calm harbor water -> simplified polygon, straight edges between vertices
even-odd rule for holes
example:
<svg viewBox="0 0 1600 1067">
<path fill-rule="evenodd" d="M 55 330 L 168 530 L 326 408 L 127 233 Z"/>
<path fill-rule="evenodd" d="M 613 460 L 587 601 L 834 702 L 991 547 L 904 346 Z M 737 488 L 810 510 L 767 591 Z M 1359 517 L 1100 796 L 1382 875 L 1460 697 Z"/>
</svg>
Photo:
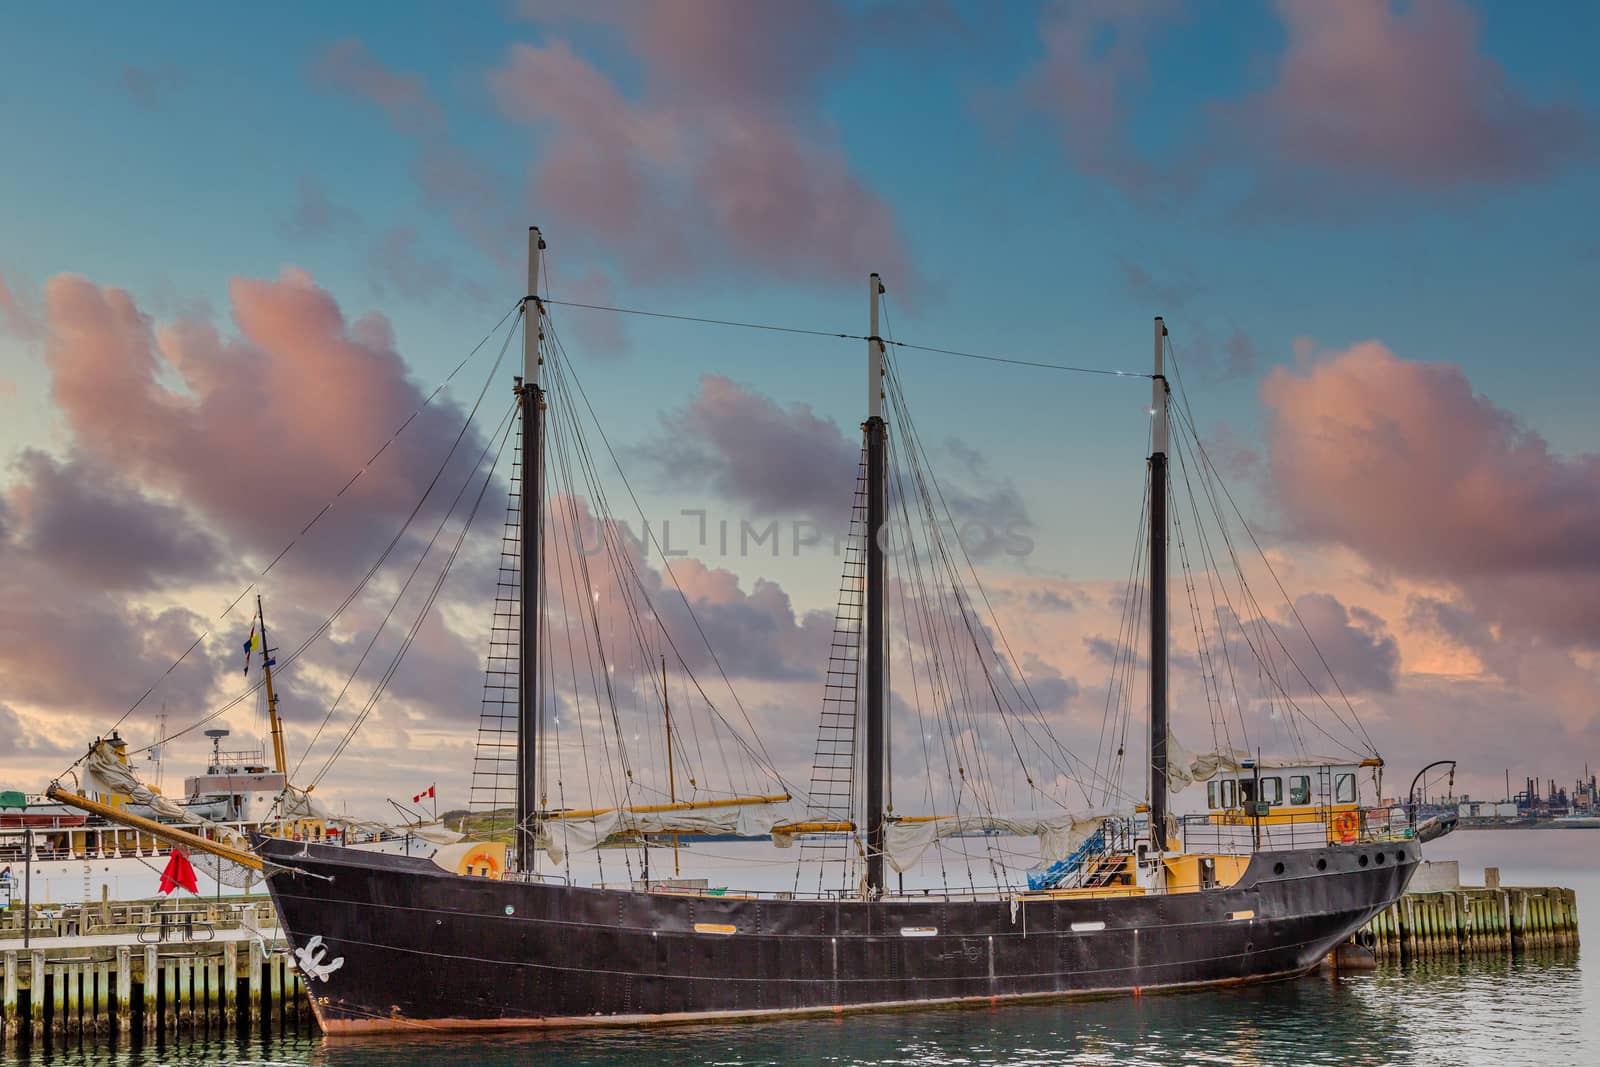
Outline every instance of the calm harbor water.
<svg viewBox="0 0 1600 1067">
<path fill-rule="evenodd" d="M 1312 976 L 1298 981 L 1216 991 L 988 1009 L 922 1012 L 729 1026 L 539 1035 L 520 1034 L 327 1040 L 312 1032 L 170 1041 L 157 1046 L 32 1048 L 3 1062 L 92 1067 L 139 1067 L 225 1064 L 240 1067 L 355 1067 L 449 1065 L 484 1067 L 542 1062 L 576 1065 L 772 1064 L 893 1065 L 1176 1064 L 1514 1065 L 1587 1062 L 1600 1053 L 1600 948 L 1497 959 L 1389 967 L 1367 976 Z M 1505 884 L 1564 885 L 1578 890 L 1581 927 L 1596 946 L 1600 937 L 1600 830 L 1462 831 L 1431 846 L 1428 859 L 1460 859 L 1464 881 L 1477 882 L 1485 865 L 1500 866 Z"/>
</svg>

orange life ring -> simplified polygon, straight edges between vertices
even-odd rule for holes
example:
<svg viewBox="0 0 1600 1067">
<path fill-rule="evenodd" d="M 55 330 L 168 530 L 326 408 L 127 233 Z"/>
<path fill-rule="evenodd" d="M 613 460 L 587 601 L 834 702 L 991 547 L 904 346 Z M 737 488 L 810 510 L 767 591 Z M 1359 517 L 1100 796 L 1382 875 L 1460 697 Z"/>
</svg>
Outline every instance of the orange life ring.
<svg viewBox="0 0 1600 1067">
<path fill-rule="evenodd" d="M 482 864 L 482 876 L 497 880 L 501 873 L 499 861 L 492 851 L 485 849 L 477 849 L 466 856 L 462 862 L 465 873 L 471 874 L 478 873 L 475 869 L 478 865 Z"/>
<path fill-rule="evenodd" d="M 1347 811 L 1338 814 L 1332 819 L 1331 826 L 1333 832 L 1342 843 L 1351 843 L 1356 842 L 1359 822 L 1356 813 Z"/>
</svg>

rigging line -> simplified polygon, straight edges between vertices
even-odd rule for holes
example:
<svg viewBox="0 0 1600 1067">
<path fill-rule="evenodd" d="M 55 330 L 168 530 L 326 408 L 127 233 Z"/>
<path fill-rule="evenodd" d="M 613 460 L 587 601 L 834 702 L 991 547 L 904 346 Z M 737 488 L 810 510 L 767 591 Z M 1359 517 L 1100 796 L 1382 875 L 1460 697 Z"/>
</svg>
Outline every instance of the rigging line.
<svg viewBox="0 0 1600 1067">
<path fill-rule="evenodd" d="M 957 546 L 1008 659 L 1021 683 L 1020 691 L 1013 682 L 1012 688 L 1021 697 L 1026 694 L 1023 706 L 1032 712 L 1047 736 L 1069 762 L 1088 769 L 1088 764 L 1063 744 L 1044 720 L 1042 710 L 1028 683 L 1020 661 L 1013 650 L 965 545 L 958 536 Z M 886 360 L 885 365 L 896 407 L 917 461 L 915 473 L 920 485 L 923 476 L 920 472 L 930 465 L 919 433 L 907 410 L 903 385 L 894 362 Z M 977 611 L 967 595 L 967 606 L 962 606 L 961 590 L 965 584 L 961 579 L 960 570 L 941 534 L 934 539 L 955 588 L 964 625 L 976 646 L 978 637 L 971 631 Z M 952 528 L 959 529 L 941 486 L 929 471 L 927 479 L 934 492 L 928 493 L 926 484 L 920 486 L 930 522 L 937 530 L 937 516 L 932 507 L 935 499 Z M 992 687 L 993 681 L 989 663 L 980 656 L 986 678 Z M 1091 769 L 1091 777 L 1098 773 Z M 1070 777 L 1082 781 L 1068 772 Z"/>
<path fill-rule="evenodd" d="M 1153 376 L 1149 373 L 1124 371 L 1115 369 L 1086 367 L 983 354 L 923 345 L 902 341 L 883 340 L 884 345 L 925 352 L 990 362 L 1077 373 L 1130 378 L 1149 379 Z"/>
<path fill-rule="evenodd" d="M 680 596 L 718 672 L 750 730 L 763 762 L 776 781 L 783 785 L 786 791 L 795 794 L 796 790 L 782 775 L 731 682 L 713 646 L 695 614 L 686 593 L 679 582 L 668 557 L 646 523 L 644 529 L 650 544 L 655 548 L 664 569 Z M 579 379 L 571 372 L 570 361 L 551 321 L 551 337 L 564 362 L 568 367 L 568 372 L 612 461 L 635 508 L 642 517 L 645 513 L 634 491 Z M 748 744 L 722 716 L 696 679 L 696 687 L 711 708 L 748 750 Z M 682 664 L 687 662 L 670 634 L 663 625 L 663 632 Z M 634 571 L 635 581 L 642 583 L 642 577 Z"/>
<path fill-rule="evenodd" d="M 1363 738 L 1372 752 L 1377 750 L 1354 705 L 1349 699 L 1282 583 L 1233 498 L 1230 491 L 1217 473 L 1202 443 L 1189 406 L 1181 378 L 1181 369 L 1169 337 L 1165 345 L 1171 356 L 1179 387 L 1182 419 L 1187 425 L 1196 449 L 1230 504 L 1250 540 L 1263 560 L 1279 591 L 1289 606 L 1290 610 L 1352 716 Z"/>
<path fill-rule="evenodd" d="M 1370 753 L 1376 753 L 1377 749 L 1354 707 L 1347 697 L 1276 573 L 1224 484 L 1213 472 L 1213 478 L 1207 480 L 1208 484 L 1213 482 L 1221 489 L 1257 551 L 1294 617 L 1352 715 L 1356 728 Z M 1235 557 L 1234 564 L 1245 592 L 1252 603 L 1265 628 L 1298 674 L 1321 704 L 1348 730 L 1351 726 L 1307 674 L 1274 626 L 1267 626 L 1264 612 L 1244 578 L 1242 569 Z M 1193 425 L 1186 417 L 1180 417 L 1179 424 L 1185 430 L 1204 464 L 1210 467 L 1210 461 L 1199 441 Z M 1334 738 L 1311 717 L 1305 716 L 1309 723 L 1332 742 L 1353 752 L 1357 750 Z M 1294 703 L 1282 681 L 1274 676 L 1274 683 L 1285 700 Z M 1262 661 L 1262 651 L 1254 650 L 1258 661 Z"/>
<path fill-rule="evenodd" d="M 1044 759 L 1056 766 L 1071 779 L 1078 780 L 1072 769 L 1056 763 L 1044 746 L 1033 735 L 1026 718 L 1012 708 L 1009 701 L 1002 695 L 975 633 L 976 613 L 965 590 L 941 532 L 932 505 L 932 495 L 927 488 L 930 481 L 937 490 L 937 483 L 929 471 L 923 469 L 926 457 L 914 424 L 906 407 L 902 384 L 891 360 L 887 365 L 891 399 L 895 406 L 910 445 L 911 471 L 919 490 L 918 500 L 933 533 L 930 537 L 930 550 L 937 549 L 937 561 L 942 562 L 945 575 L 940 581 L 950 580 L 954 607 L 962 616 L 961 627 L 968 638 L 963 644 L 955 641 L 953 630 L 945 635 L 959 664 L 964 664 L 966 660 L 956 649 L 969 643 L 984 675 L 984 680 L 1001 716 L 1008 737 L 1026 775 L 1027 771 L 1026 761 L 1021 755 L 1006 716 L 1015 714 L 1024 735 L 1032 745 L 1038 746 Z M 1071 754 L 1064 749 L 1043 720 L 1038 708 L 1023 701 L 1023 709 L 1032 711 L 1045 735 L 1071 760 Z M 965 678 L 965 669 L 960 674 L 965 706 L 971 708 L 972 702 Z M 1008 670 L 1003 677 L 1020 699 L 1022 694 Z M 1038 791 L 1030 775 L 1029 780 L 1031 800 Z M 977 731 L 977 722 L 968 723 L 968 728 Z M 949 628 L 948 611 L 941 614 Z M 1064 807 L 1058 799 L 1047 798 L 1053 803 Z M 991 796 L 989 802 L 992 811 L 996 799 Z M 997 658 L 999 649 L 992 649 Z"/>
<path fill-rule="evenodd" d="M 1240 694 L 1230 648 L 1231 642 L 1217 602 L 1217 590 L 1221 582 L 1221 574 L 1216 557 L 1211 549 L 1198 503 L 1198 498 L 1189 477 L 1189 463 L 1184 441 L 1180 433 L 1177 454 L 1179 466 L 1187 492 L 1208 589 L 1211 599 L 1212 613 L 1217 621 L 1217 640 L 1228 675 L 1234 703 L 1247 749 L 1249 748 L 1248 731 L 1244 719 L 1244 704 Z M 1222 714 L 1223 732 L 1230 749 L 1232 745 L 1231 731 L 1228 726 L 1227 717 Z M 1220 683 L 1217 687 L 1220 711 Z"/>
<path fill-rule="evenodd" d="M 419 498 L 394 536 L 357 585 L 333 613 L 314 630 L 287 659 L 284 666 L 299 658 L 314 641 L 318 640 L 360 595 L 399 544 L 440 481 L 475 420 L 488 391 L 500 368 L 515 332 L 514 327 L 508 331 L 493 365 L 486 376 L 472 407 L 451 445 Z M 331 719 L 332 708 L 328 713 L 296 763 L 295 774 L 303 766 L 307 757 Z"/>
<path fill-rule="evenodd" d="M 1258 665 L 1291 709 L 1333 744 L 1349 752 L 1358 753 L 1357 749 L 1331 734 L 1294 700 L 1271 658 L 1267 635 L 1277 644 L 1308 688 L 1348 731 L 1349 725 L 1305 673 L 1273 625 L 1266 620 L 1265 611 L 1249 585 L 1226 530 L 1222 525 L 1221 504 L 1210 491 L 1211 478 L 1203 482 L 1240 585 L 1241 603 L 1253 611 L 1258 624 L 1260 648 L 1244 627 L 1244 619 L 1228 595 L 1226 585 L 1221 586 L 1223 597 Z M 1187 440 L 1190 448 L 1199 447 L 1192 428 L 1180 417 L 1178 424 L 1180 432 L 1176 439 L 1182 448 Z"/>
<path fill-rule="evenodd" d="M 410 572 L 382 617 L 374 628 L 370 639 L 329 708 L 315 735 L 298 760 L 293 773 L 297 775 L 326 727 L 334 715 L 409 589 L 478 473 L 496 439 L 500 439 L 515 410 L 515 403 L 488 437 L 474 467 L 468 474 Z"/>
<path fill-rule="evenodd" d="M 552 380 L 562 392 L 574 435 L 576 452 L 591 493 L 607 520 L 604 526 L 606 551 L 619 578 L 631 578 L 631 582 L 619 582 L 619 590 L 628 609 L 631 629 L 642 655 L 650 656 L 649 643 L 643 625 L 639 602 L 659 624 L 659 618 L 630 553 L 622 551 L 617 525 L 609 519 L 611 513 L 604 489 L 575 415 L 577 408 L 570 395 L 567 382 L 577 382 L 557 337 L 555 342 L 556 350 L 551 353 Z M 720 714 L 701 689 L 709 708 L 724 724 L 728 732 L 756 766 L 764 766 L 764 760 Z M 722 731 L 715 731 L 713 737 L 727 769 L 728 763 L 722 744 Z M 698 689 L 699 685 L 675 646 L 673 651 Z M 663 625 L 658 630 L 671 645 L 672 638 Z M 773 776 L 781 782 L 781 778 L 774 769 Z"/>
<path fill-rule="evenodd" d="M 1206 630 L 1183 523 L 1183 512 L 1176 489 L 1175 480 L 1169 480 L 1168 495 L 1186 597 L 1196 641 L 1196 661 L 1211 722 L 1214 749 L 1222 749 L 1222 739 L 1226 738 L 1228 750 L 1234 747 L 1226 714 L 1210 641 Z M 1178 454 L 1180 471 L 1193 504 L 1193 490 L 1188 481 L 1188 472 L 1181 450 Z M 1250 741 L 1248 725 L 1241 711 L 1240 716 L 1241 734 L 1247 752 L 1254 748 Z M 1205 564 L 1203 531 L 1197 520 L 1196 539 L 1200 549 L 1200 563 Z M 1222 737 L 1216 732 L 1220 721 Z"/>
<path fill-rule="evenodd" d="M 613 678 L 614 662 L 607 653 L 599 622 L 599 589 L 590 570 L 587 553 L 578 553 L 574 571 L 581 573 L 584 595 L 579 599 L 588 623 L 586 633 L 593 637 L 590 680 L 596 703 L 596 714 L 603 746 L 608 744 L 601 713 L 608 710 L 617 746 L 618 762 L 623 773 L 620 789 L 616 777 L 616 766 L 607 759 L 606 768 L 612 780 L 612 795 L 624 806 L 631 801 L 633 775 L 620 718 Z M 578 459 L 579 472 L 585 480 L 592 496 L 597 496 L 597 477 L 578 426 L 576 410 L 566 386 L 567 375 L 561 361 L 557 361 L 551 343 L 546 341 L 547 362 L 551 369 L 550 381 L 556 392 L 557 417 L 552 425 L 552 435 L 565 467 L 568 487 L 567 502 L 573 513 L 569 535 L 578 531 L 576 523 L 576 484 L 572 478 L 566 443 L 562 435 L 563 415 L 572 431 L 571 449 Z M 617 565 L 616 532 L 602 525 L 603 544 L 614 569 Z M 596 676 L 604 680 L 605 699 L 602 705 Z M 594 670 L 594 659 L 599 662 L 599 671 Z M 585 639 L 586 656 L 591 647 Z M 631 873 L 631 860 L 625 855 Z"/>
<path fill-rule="evenodd" d="M 544 298 L 545 304 L 721 326 L 811 336 L 850 341 L 868 341 L 874 339 L 865 335 L 687 315 Z M 1150 373 L 1086 367 L 969 352 L 888 339 L 879 337 L 880 344 L 895 347 L 977 360 L 1068 372 L 1120 377 L 1151 379 Z"/>
<path fill-rule="evenodd" d="M 936 630 L 932 625 L 936 607 L 944 602 L 944 583 L 949 580 L 953 588 L 959 584 L 942 541 L 923 474 L 914 462 L 910 462 L 910 475 L 916 482 L 915 502 L 925 521 L 923 531 L 930 570 L 933 595 L 924 587 L 919 556 L 915 551 L 916 527 L 907 521 L 907 534 L 912 546 L 911 571 L 918 584 L 918 599 L 926 614 L 925 633 L 930 637 L 929 652 L 936 669 L 934 681 L 940 681 L 945 673 L 940 641 L 946 642 L 953 665 L 949 672 L 954 682 L 945 682 L 945 718 L 962 767 L 972 769 L 976 777 L 971 780 L 975 802 L 991 813 L 995 810 L 992 793 L 986 800 L 978 794 L 981 786 L 991 786 L 981 739 L 983 735 L 971 711 L 975 703 L 966 671 L 965 644 L 957 641 L 949 609 L 938 609 L 937 618 L 943 625 Z M 892 361 L 885 361 L 885 371 L 897 427 L 904 431 L 908 446 L 915 446 L 915 431 L 899 396 Z M 902 454 L 890 436 L 890 448 L 893 458 Z M 902 488 L 899 494 L 902 501 L 913 496 Z M 962 692 L 959 707 L 954 699 L 956 687 Z M 963 735 L 972 738 L 971 745 L 962 745 Z M 962 722 L 960 709 L 966 709 L 968 721 Z M 890 467 L 898 472 L 898 459 Z M 988 679 L 987 666 L 980 666 Z"/>
<path fill-rule="evenodd" d="M 367 462 L 357 474 L 351 478 L 339 492 L 301 531 L 300 535 L 290 541 L 256 577 L 253 581 L 240 592 L 216 618 L 213 622 L 219 622 L 228 616 L 237 605 L 259 582 L 289 551 L 308 530 L 332 507 L 334 502 L 360 477 L 393 441 L 438 394 L 453 380 L 456 375 L 500 329 L 511 315 L 520 309 L 520 304 L 510 310 L 502 318 L 457 365 L 444 380 L 440 382 L 422 403 L 401 425 Z M 186 650 L 172 663 L 155 683 L 116 720 L 111 729 L 114 732 L 135 711 L 146 701 L 160 685 L 163 680 L 175 669 L 212 633 L 212 629 L 208 627 L 206 631 L 202 632 Z M 203 719 L 168 736 L 165 740 L 170 740 L 176 737 L 181 736 L 216 718 L 220 711 L 212 714 Z M 288 664 L 304 650 L 305 644 L 303 644 L 286 658 L 280 671 L 287 670 Z M 258 682 L 256 686 L 242 694 L 241 698 L 248 696 L 262 685 Z M 139 749 L 130 750 L 130 754 L 148 751 L 154 745 Z M 471 421 L 470 414 L 463 426 L 461 433 L 464 435 L 467 426 Z M 77 766 L 85 757 L 80 756 L 67 770 Z M 238 701 L 234 701 L 226 706 L 231 708 Z M 504 355 L 504 347 L 500 355 Z M 507 333 L 508 341 L 511 334 Z M 472 410 L 476 411 L 476 404 Z M 453 446 L 450 454 L 454 452 Z M 396 540 L 401 536 L 397 534 Z M 369 580 L 372 572 L 369 572 Z M 401 531 L 403 535 L 404 526 Z M 332 622 L 331 617 L 328 622 Z M 448 463 L 448 454 L 446 459 Z"/>
<path fill-rule="evenodd" d="M 407 635 L 367 700 L 366 704 L 341 741 L 305 791 L 310 792 L 332 768 L 335 761 L 347 748 L 381 697 L 419 633 L 446 581 L 493 481 L 494 471 L 509 438 L 511 422 L 509 416 L 505 422 L 506 430 L 477 494 L 471 509 L 465 518 L 453 544 Z M 479 465 L 469 474 L 463 489 L 475 478 L 482 463 L 480 456 Z M 485 456 L 492 442 L 492 436 L 484 451 Z"/>
<path fill-rule="evenodd" d="M 1108 780 L 1112 772 L 1112 748 L 1115 744 L 1118 731 L 1112 720 L 1121 714 L 1121 701 L 1117 699 L 1121 691 L 1121 665 L 1123 648 L 1131 646 L 1137 583 L 1147 508 L 1149 471 L 1147 465 L 1145 479 L 1146 491 L 1141 491 L 1141 510 L 1136 528 L 1135 544 L 1119 616 L 1119 628 L 1106 693 L 1106 703 L 1096 748 L 1095 770 L 1098 774 L 1103 752 L 1106 763 L 1106 773 Z M 1102 803 L 1110 799 L 1102 791 Z M 1085 801 L 1093 803 L 1086 793 Z"/>
</svg>

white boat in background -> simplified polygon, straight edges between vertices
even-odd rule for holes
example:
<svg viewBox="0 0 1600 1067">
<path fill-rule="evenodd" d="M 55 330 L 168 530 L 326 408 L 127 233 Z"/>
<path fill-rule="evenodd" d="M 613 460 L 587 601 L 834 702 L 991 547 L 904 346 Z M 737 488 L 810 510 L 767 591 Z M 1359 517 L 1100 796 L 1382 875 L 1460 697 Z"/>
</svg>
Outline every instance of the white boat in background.
<svg viewBox="0 0 1600 1067">
<path fill-rule="evenodd" d="M 214 839 L 245 842 L 256 836 L 343 846 L 372 853 L 431 858 L 440 846 L 460 840 L 461 835 L 425 819 L 399 826 L 336 816 L 322 810 L 289 782 L 271 674 L 272 660 L 257 602 L 273 754 L 269 761 L 265 747 L 225 752 L 226 729 L 208 729 L 212 752 L 204 773 L 185 778 L 181 798 L 175 800 L 140 782 L 129 763 L 127 742 L 116 733 L 95 741 L 81 765 L 85 795 L 115 809 Z M 0 790 L 0 906 L 26 898 L 39 906 L 156 898 L 171 846 L 152 835 L 81 811 L 43 795 Z M 261 875 L 212 856 L 192 855 L 200 897 L 266 894 Z"/>
<path fill-rule="evenodd" d="M 20 903 L 26 890 L 33 904 L 58 905 L 155 898 L 171 846 L 150 835 L 89 816 L 42 796 L 0 792 L 0 899 L 8 882 L 11 899 Z M 371 852 L 427 858 L 459 836 L 435 822 L 399 827 L 313 815 L 284 819 L 273 813 L 284 791 L 284 776 L 259 762 L 260 752 L 226 753 L 216 746 L 204 773 L 186 778 L 182 808 L 196 817 L 190 820 L 165 820 L 171 825 L 201 834 L 254 834 L 346 846 Z M 244 879 L 212 857 L 191 856 L 202 897 L 265 894 L 259 875 Z M 113 796 L 110 801 L 137 814 L 146 814 L 149 807 Z M 115 735 L 106 741 L 114 751 L 125 752 L 126 743 Z"/>
</svg>

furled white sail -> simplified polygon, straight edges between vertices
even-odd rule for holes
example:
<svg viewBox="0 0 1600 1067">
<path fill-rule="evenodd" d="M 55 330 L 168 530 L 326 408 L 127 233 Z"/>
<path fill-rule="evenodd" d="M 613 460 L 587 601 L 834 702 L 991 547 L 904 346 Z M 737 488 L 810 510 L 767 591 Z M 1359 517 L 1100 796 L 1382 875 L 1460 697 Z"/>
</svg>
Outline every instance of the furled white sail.
<svg viewBox="0 0 1600 1067">
<path fill-rule="evenodd" d="M 613 810 L 590 816 L 546 820 L 540 824 L 536 839 L 537 846 L 545 851 L 553 862 L 560 864 L 571 854 L 595 849 L 614 833 L 736 834 L 759 837 L 770 833 L 774 827 L 786 821 L 787 811 L 779 805 L 751 804 L 711 808 L 657 812 L 636 812 Z"/>
<path fill-rule="evenodd" d="M 915 865 L 937 840 L 968 832 L 991 831 L 1020 836 L 1034 836 L 1038 838 L 1042 862 L 1049 863 L 1066 858 L 1102 825 L 1111 812 L 1105 809 L 1085 812 L 982 814 L 961 815 L 922 821 L 890 821 L 885 836 L 885 852 L 890 864 L 896 871 L 905 872 Z"/>
<path fill-rule="evenodd" d="M 191 823 L 196 821 L 196 817 L 171 800 L 154 791 L 141 782 L 128 766 L 117 757 L 115 750 L 109 741 L 98 740 L 91 748 L 83 764 L 81 786 L 88 795 L 98 794 L 103 801 L 108 801 L 111 796 L 124 795 L 133 803 L 147 806 L 160 816 L 171 821 Z"/>
</svg>

